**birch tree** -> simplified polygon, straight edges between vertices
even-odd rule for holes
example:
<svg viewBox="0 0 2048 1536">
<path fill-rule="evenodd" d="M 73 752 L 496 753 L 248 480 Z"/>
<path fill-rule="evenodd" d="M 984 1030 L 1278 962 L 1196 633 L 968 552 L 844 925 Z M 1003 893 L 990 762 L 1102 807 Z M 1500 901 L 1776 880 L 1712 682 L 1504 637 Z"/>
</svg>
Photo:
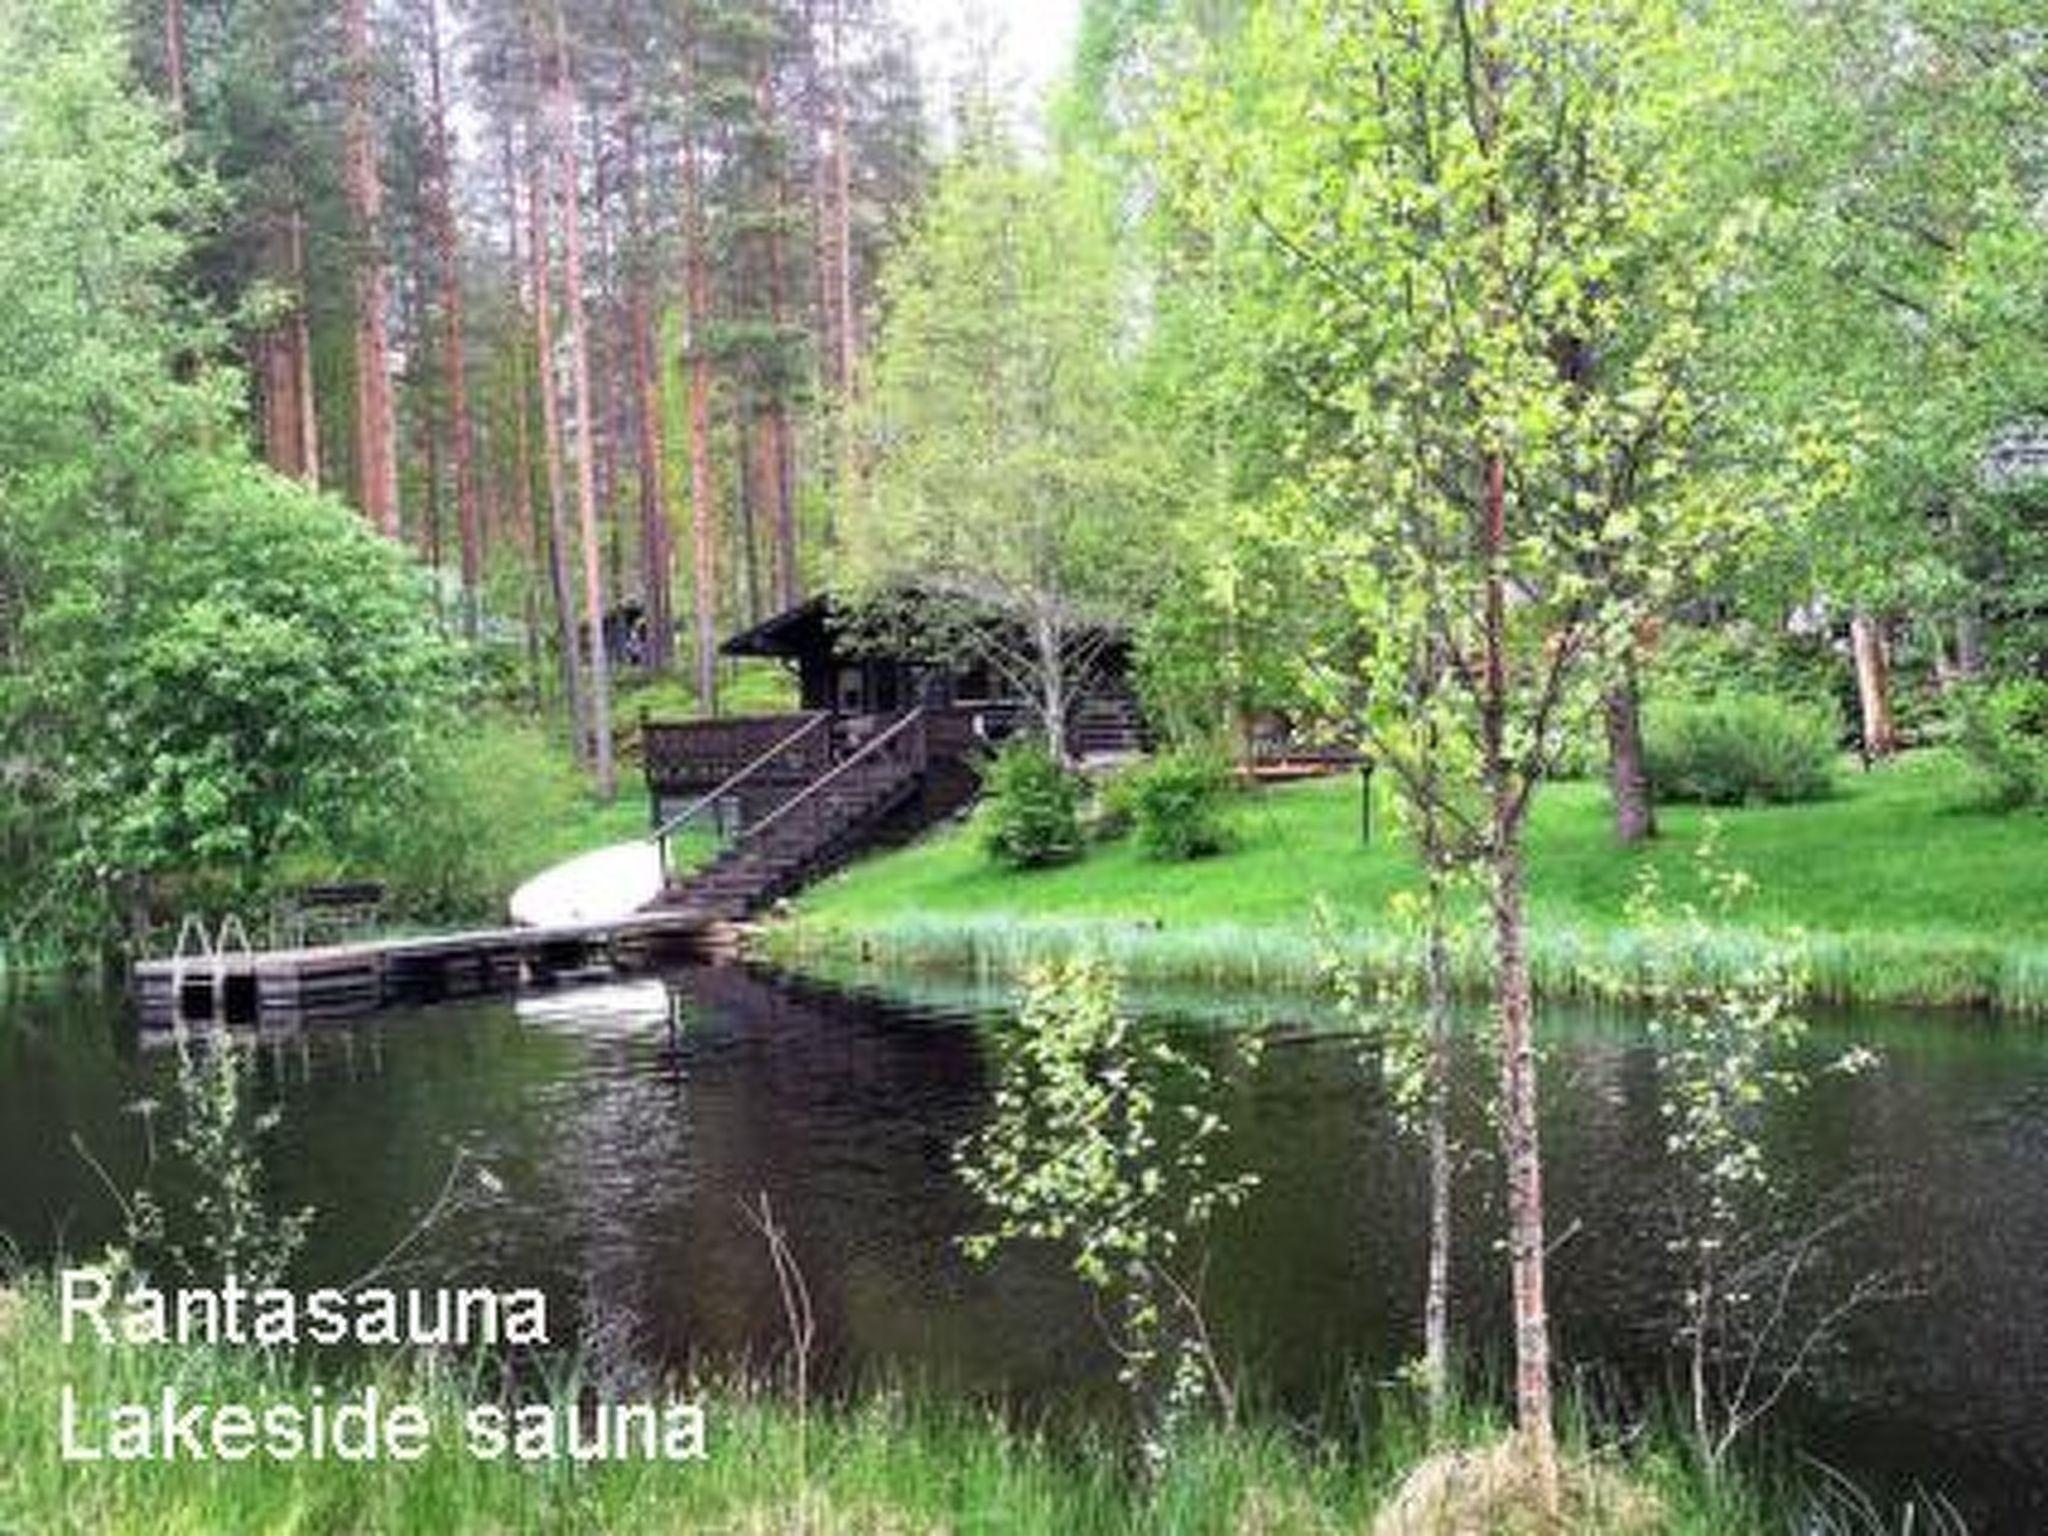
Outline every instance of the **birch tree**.
<svg viewBox="0 0 2048 1536">
<path fill-rule="evenodd" d="M 1117 259 L 1107 187 L 1084 163 L 1043 170 L 1021 164 L 1005 146 L 990 141 L 974 148 L 940 180 L 924 218 L 885 280 L 889 304 L 863 418 L 874 478 L 849 545 L 852 591 L 864 599 L 906 582 L 920 589 L 906 613 L 937 645 L 972 648 L 1000 682 L 1032 702 L 1054 753 L 1063 753 L 1071 705 L 1088 682 L 1110 623 L 1137 609 L 1157 539 L 1155 472 L 1130 410 L 1128 369 L 1118 344 L 1131 328 L 1132 291 Z"/>
<path fill-rule="evenodd" d="M 1733 234 L 1693 229 L 1680 143 L 1690 93 L 1707 85 L 1677 68 L 1689 24 L 1676 4 L 1603 2 L 1564 10 L 1531 0 L 1373 0 L 1365 5 L 1272 4 L 1240 33 L 1236 78 L 1195 96 L 1171 122 L 1179 155 L 1211 190 L 1194 211 L 1265 256 L 1250 293 L 1273 390 L 1293 402 L 1294 428 L 1266 505 L 1270 537 L 1295 549 L 1306 587 L 1338 599 L 1351 621 L 1305 661 L 1328 715 L 1348 719 L 1437 826 L 1444 847 L 1469 849 L 1482 877 L 1491 953 L 1519 1433 L 1545 1500 L 1558 1504 L 1536 1040 L 1526 931 L 1525 826 L 1579 685 L 1603 668 L 1695 563 L 1739 534 L 1757 510 L 1742 498 L 1712 494 L 1694 459 L 1702 418 L 1703 313 Z"/>
</svg>

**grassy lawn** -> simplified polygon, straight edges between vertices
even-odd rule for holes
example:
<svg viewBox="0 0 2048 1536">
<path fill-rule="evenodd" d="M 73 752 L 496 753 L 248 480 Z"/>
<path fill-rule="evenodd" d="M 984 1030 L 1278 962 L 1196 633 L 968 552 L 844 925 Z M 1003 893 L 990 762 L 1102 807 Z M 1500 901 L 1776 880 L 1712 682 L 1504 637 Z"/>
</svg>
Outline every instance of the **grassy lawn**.
<svg viewBox="0 0 2048 1536">
<path fill-rule="evenodd" d="M 995 964 L 1055 942 L 1107 941 L 1144 971 L 1307 979 L 1316 968 L 1310 914 L 1319 898 L 1362 948 L 1386 941 L 1388 899 L 1415 878 L 1381 785 L 1372 846 L 1361 844 L 1358 780 L 1348 777 L 1253 793 L 1237 811 L 1237 846 L 1218 858 L 1174 866 L 1147 861 L 1126 841 L 1093 849 L 1083 862 L 1042 872 L 1012 873 L 988 861 L 967 829 L 955 828 L 853 868 L 804 897 L 787 943 L 902 958 Z M 1928 751 L 1865 773 L 1845 766 L 1834 798 L 1809 805 L 1719 810 L 1726 858 L 1757 881 L 1746 924 L 1713 963 L 1739 966 L 1763 936 L 1799 927 L 1810 936 L 1817 994 L 1837 999 L 2048 1005 L 2048 819 L 1973 809 L 1954 758 Z M 1584 984 L 1588 967 L 1626 949 L 1624 906 L 1644 861 L 1656 864 L 1672 892 L 1688 892 L 1704 813 L 1696 807 L 1665 807 L 1662 839 L 1648 852 L 1626 853 L 1613 844 L 1604 787 L 1574 781 L 1546 788 L 1534 809 L 1528 863 L 1539 978 L 1556 991 Z"/>
</svg>

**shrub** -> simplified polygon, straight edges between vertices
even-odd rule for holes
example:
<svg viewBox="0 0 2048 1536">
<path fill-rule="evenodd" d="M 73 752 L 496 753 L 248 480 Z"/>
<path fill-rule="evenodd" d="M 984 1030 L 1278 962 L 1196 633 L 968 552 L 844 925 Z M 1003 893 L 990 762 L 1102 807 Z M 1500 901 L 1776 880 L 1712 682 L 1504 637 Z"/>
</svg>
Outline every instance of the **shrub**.
<svg viewBox="0 0 2048 1536">
<path fill-rule="evenodd" d="M 1044 867 L 1078 858 L 1084 844 L 1080 822 L 1081 782 L 1035 741 L 1018 741 L 1007 744 L 989 765 L 984 782 L 988 797 L 983 826 L 984 847 L 996 860 L 1020 868 Z"/>
<path fill-rule="evenodd" d="M 1179 862 L 1215 853 L 1228 845 L 1229 833 L 1223 809 L 1234 784 L 1228 763 L 1218 753 L 1203 749 L 1182 749 L 1159 756 L 1127 776 L 1130 812 L 1138 846 L 1150 858 Z"/>
<path fill-rule="evenodd" d="M 1646 711 L 1644 727 L 1646 764 L 1653 791 L 1660 799 L 1722 805 L 1796 802 L 1824 797 L 1830 791 L 1832 766 L 1837 750 L 1838 724 L 1829 708 L 1770 695 L 1728 693 L 1701 700 L 1654 704 Z"/>
<path fill-rule="evenodd" d="M 2017 679 L 1960 690 L 1955 701 L 1960 745 L 1982 779 L 1993 803 L 2005 808 L 2048 804 L 2048 680 Z"/>
<path fill-rule="evenodd" d="M 567 748 L 518 718 L 483 711 L 448 732 L 423 765 L 408 812 L 393 834 L 358 852 L 343 870 L 297 871 L 302 879 L 352 875 L 380 880 L 387 888 L 390 915 L 413 922 L 467 922 L 501 920 L 507 899 L 517 885 L 555 862 L 603 842 L 588 786 L 569 762 Z M 621 815 L 623 836 L 645 829 L 628 813 Z"/>
<path fill-rule="evenodd" d="M 1117 768 L 1094 779 L 1092 795 L 1084 811 L 1084 831 L 1089 841 L 1103 843 L 1119 840 L 1131 832 L 1135 818 L 1135 795 L 1146 763 L 1138 761 Z"/>
</svg>

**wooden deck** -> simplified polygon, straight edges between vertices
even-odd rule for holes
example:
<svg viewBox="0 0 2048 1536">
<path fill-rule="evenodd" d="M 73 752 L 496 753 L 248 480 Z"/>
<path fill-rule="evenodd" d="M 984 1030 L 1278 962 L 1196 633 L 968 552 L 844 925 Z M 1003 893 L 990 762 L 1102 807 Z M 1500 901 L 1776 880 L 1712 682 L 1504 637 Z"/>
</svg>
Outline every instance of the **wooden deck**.
<svg viewBox="0 0 2048 1536">
<path fill-rule="evenodd" d="M 264 1026 L 356 1017 L 392 1005 L 485 995 L 598 965 L 629 966 L 663 954 L 698 950 L 710 939 L 711 924 L 699 913 L 657 908 L 613 922 L 550 927 L 515 927 L 288 949 L 141 962 L 134 968 L 133 985 L 144 1028 L 171 1028 L 182 1021 Z"/>
</svg>

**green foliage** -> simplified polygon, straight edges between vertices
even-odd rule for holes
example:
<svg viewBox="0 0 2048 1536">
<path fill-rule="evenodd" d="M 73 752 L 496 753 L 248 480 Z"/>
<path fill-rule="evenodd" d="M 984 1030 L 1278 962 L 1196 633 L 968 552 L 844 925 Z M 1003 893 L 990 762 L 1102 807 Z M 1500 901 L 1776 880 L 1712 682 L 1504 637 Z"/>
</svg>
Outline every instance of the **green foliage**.
<svg viewBox="0 0 2048 1536">
<path fill-rule="evenodd" d="M 310 1208 L 283 1214 L 272 1212 L 264 1196 L 260 1141 L 279 1124 L 280 1110 L 257 1108 L 252 1043 L 218 1028 L 201 1041 L 181 1030 L 178 1040 L 178 1123 L 172 1147 L 183 1160 L 191 1180 L 191 1217 L 197 1232 L 189 1245 L 166 1249 L 167 1255 L 193 1282 L 217 1284 L 231 1274 L 252 1287 L 281 1284 L 314 1216 Z"/>
<path fill-rule="evenodd" d="M 1119 766 L 1111 771 L 1092 778 L 1092 792 L 1084 812 L 1084 829 L 1089 841 L 1099 843 L 1115 842 L 1129 836 L 1134 822 L 1134 795 L 1145 764 L 1140 761 Z"/>
<path fill-rule="evenodd" d="M 261 1142 L 279 1124 L 281 1110 L 256 1106 L 255 1042 L 216 1025 L 203 1034 L 181 1027 L 174 1042 L 177 1059 L 174 1096 L 169 1106 L 170 1157 L 159 1163 L 152 1131 L 144 1183 L 128 1193 L 117 1187 L 88 1146 L 74 1138 L 79 1152 L 100 1176 L 123 1214 L 125 1244 L 107 1255 L 117 1286 L 134 1272 L 161 1282 L 217 1287 L 230 1276 L 253 1288 L 282 1284 L 315 1215 L 310 1207 L 287 1213 L 274 1213 L 265 1197 Z M 142 1112 L 153 1117 L 159 1106 L 144 1100 Z"/>
<path fill-rule="evenodd" d="M 871 491 L 849 517 L 844 585 L 852 599 L 871 605 L 910 582 L 925 599 L 900 616 L 1031 693 L 1042 717 L 1057 727 L 1101 644 L 1100 624 L 1133 614 L 1157 574 L 1157 453 L 1132 413 L 1130 371 L 1121 346 L 1132 305 L 1132 283 L 1120 259 L 1115 191 L 1092 164 L 1077 158 L 1046 168 L 982 131 L 947 168 L 885 274 L 886 306 L 861 427 L 872 460 Z M 1015 622 L 987 624 L 990 607 Z"/>
<path fill-rule="evenodd" d="M 1831 708 L 1761 694 L 1726 694 L 1699 701 L 1652 702 L 1644 712 L 1645 765 L 1655 794 L 1660 800 L 1721 805 L 1789 803 L 1824 798 L 1831 790 L 1839 727 Z"/>
<path fill-rule="evenodd" d="M 1986 798 L 1994 805 L 2007 809 L 2048 804 L 2048 681 L 2030 678 L 1958 689 L 1954 702 L 1960 729 L 1958 744 L 1984 785 Z"/>
<path fill-rule="evenodd" d="M 1157 1416 L 1148 1434 L 1147 1455 L 1159 1466 L 1186 1415 L 1210 1389 L 1224 1390 L 1189 1281 L 1180 1271 L 1217 1213 L 1243 1203 L 1257 1183 L 1254 1175 L 1220 1176 L 1213 1167 L 1214 1147 L 1228 1128 L 1210 1101 L 1215 1086 L 1210 1071 L 1164 1039 L 1142 1033 L 1123 1008 L 1115 978 L 1105 962 L 1085 957 L 1045 965 L 1026 974 L 1017 1026 L 1002 1039 L 1002 1066 L 991 1118 L 958 1149 L 961 1177 L 990 1208 L 996 1224 L 962 1242 L 969 1255 L 986 1261 L 1003 1243 L 1029 1239 L 1068 1246 L 1076 1275 L 1111 1306 L 1122 1379 Z"/>
<path fill-rule="evenodd" d="M 1651 697 L 1710 698 L 1725 694 L 1767 694 L 1814 704 L 1831 704 L 1846 699 L 1850 680 L 1840 657 L 1824 633 L 1793 634 L 1778 628 L 1735 619 L 1716 625 L 1673 624 L 1662 627 L 1643 653 L 1643 689 Z"/>
<path fill-rule="evenodd" d="M 1668 1247 L 1682 1262 L 1684 1282 L 1676 1342 L 1689 1356 L 1690 1416 L 1695 1440 L 1710 1471 L 1719 1468 L 1733 1444 L 1778 1401 L 1805 1354 L 1842 1313 L 1831 1308 L 1804 1338 L 1781 1338 L 1815 1235 L 1788 1234 L 1765 1138 L 1771 1112 L 1802 1091 L 1806 1077 L 1796 1055 L 1807 1028 L 1795 1009 L 1807 990 L 1803 937 L 1791 933 L 1736 974 L 1702 978 L 1690 958 L 1711 928 L 1732 926 L 1754 887 L 1747 874 L 1724 861 L 1719 822 L 1708 820 L 1694 854 L 1698 899 L 1671 902 L 1654 867 L 1645 867 L 1628 908 L 1640 940 L 1636 971 L 1624 980 L 1627 996 L 1648 1003 L 1666 1151 L 1679 1171 Z M 1835 1065 L 1860 1072 L 1875 1059 L 1860 1047 Z"/>
<path fill-rule="evenodd" d="M 1229 845 L 1230 833 L 1225 807 L 1236 786 L 1229 762 L 1213 749 L 1191 746 L 1164 753 L 1133 770 L 1119 788 L 1127 798 L 1137 846 L 1146 856 L 1171 863 L 1217 854 Z"/>
<path fill-rule="evenodd" d="M 155 510 L 155 537 L 125 554 L 118 602 L 86 586 L 60 588 L 39 608 L 29 628 L 38 660 L 21 693 L 43 730 L 31 739 L 41 802 L 54 830 L 37 874 L 82 926 L 109 920 L 121 895 L 148 905 L 211 906 L 251 898 L 280 860 L 293 855 L 347 852 L 383 840 L 416 800 L 420 768 L 449 715 L 457 679 L 454 655 L 437 632 L 410 559 L 339 503 L 251 465 L 195 458 L 183 461 Z"/>
<path fill-rule="evenodd" d="M 563 746 L 529 724 L 501 714 L 481 714 L 435 742 L 420 764 L 416 792 L 403 819 L 396 819 L 346 867 L 386 883 L 395 916 L 422 922 L 502 921 L 508 896 L 523 880 L 576 853 L 646 834 L 650 822 L 645 799 L 628 793 L 608 808 L 597 803 L 586 778 L 571 766 Z"/>
<path fill-rule="evenodd" d="M 1022 738 L 1006 745 L 987 766 L 984 777 L 985 801 L 981 818 L 984 849 L 999 862 L 1018 868 L 1038 868 L 1067 862 L 1079 857 L 1084 845 L 1080 816 L 1083 789 L 1080 778 L 1055 760 L 1040 742 Z"/>
<path fill-rule="evenodd" d="M 74 952 L 101 945 L 124 923 L 132 935 L 155 907 L 217 907 L 246 898 L 287 854 L 350 848 L 405 807 L 419 758 L 453 693 L 453 656 L 435 633 L 424 587 L 403 552 L 370 536 L 347 508 L 250 464 L 236 449 L 238 377 L 210 365 L 224 338 L 177 296 L 193 226 L 211 209 L 205 178 L 177 166 L 178 139 L 131 83 L 118 15 L 102 0 L 0 8 L 0 377 L 0 732 L 10 793 L 0 800 L 0 840 L 16 872 L 0 892 L 3 930 Z"/>
</svg>

